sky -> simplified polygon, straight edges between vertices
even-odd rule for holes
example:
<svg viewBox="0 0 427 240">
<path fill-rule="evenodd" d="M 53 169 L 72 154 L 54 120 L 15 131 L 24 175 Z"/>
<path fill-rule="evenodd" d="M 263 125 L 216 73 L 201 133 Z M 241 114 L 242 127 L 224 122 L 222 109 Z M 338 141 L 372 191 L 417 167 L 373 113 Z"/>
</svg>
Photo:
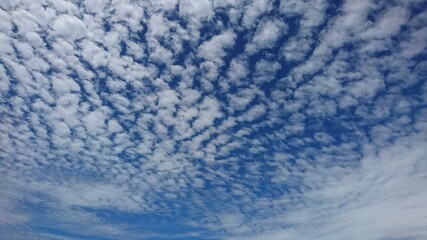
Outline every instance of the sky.
<svg viewBox="0 0 427 240">
<path fill-rule="evenodd" d="M 0 0 L 0 239 L 64 240 L 83 239 L 108 240 L 122 239 L 231 240 L 421 240 L 427 238 L 427 2 L 422 0 L 241 0 L 77 0 Z"/>
</svg>

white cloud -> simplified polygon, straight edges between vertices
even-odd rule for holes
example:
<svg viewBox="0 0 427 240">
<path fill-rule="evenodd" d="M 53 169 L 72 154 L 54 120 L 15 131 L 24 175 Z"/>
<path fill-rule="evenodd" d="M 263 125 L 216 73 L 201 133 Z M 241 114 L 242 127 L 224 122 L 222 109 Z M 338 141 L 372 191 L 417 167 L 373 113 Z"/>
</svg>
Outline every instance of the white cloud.
<svg viewBox="0 0 427 240">
<path fill-rule="evenodd" d="M 57 94 L 61 94 L 69 92 L 80 92 L 80 88 L 78 84 L 73 80 L 67 77 L 63 76 L 59 76 L 53 78 L 52 86 L 54 90 Z"/>
<path fill-rule="evenodd" d="M 199 109 L 198 118 L 194 121 L 193 125 L 194 129 L 199 130 L 200 130 L 212 125 L 215 119 L 222 117 L 222 115 L 220 111 L 220 106 L 217 100 L 214 99 L 209 97 L 204 97 L 203 102 L 199 105 Z"/>
<path fill-rule="evenodd" d="M 12 44 L 11 46 L 10 40 L 7 35 L 3 34 L 5 33 L 0 33 L 0 42 L 1 50 L 0 50 L 3 54 L 12 53 L 13 51 Z"/>
<path fill-rule="evenodd" d="M 374 26 L 362 33 L 362 38 L 383 38 L 390 37 L 399 33 L 402 26 L 407 23 L 409 16 L 408 9 L 401 7 L 397 6 L 387 10 L 375 24 Z"/>
<path fill-rule="evenodd" d="M 265 20 L 258 24 L 257 29 L 252 39 L 252 42 L 245 47 L 249 53 L 253 53 L 260 50 L 267 48 L 273 48 L 278 39 L 286 33 L 286 26 L 284 22 L 278 19 L 274 19 L 270 20 Z"/>
<path fill-rule="evenodd" d="M 106 6 L 108 1 L 106 0 L 85 0 L 84 2 L 85 8 L 87 11 L 92 12 L 97 14 L 101 14 L 104 10 Z"/>
<path fill-rule="evenodd" d="M 7 92 L 9 89 L 9 85 L 10 83 L 6 74 L 6 71 L 4 67 L 2 66 L 0 66 L 0 80 L 1 78 L 0 85 L 0 91 L 5 92 Z"/>
<path fill-rule="evenodd" d="M 159 7 L 160 8 L 167 11 L 173 10 L 176 6 L 178 1 L 176 0 L 158 0 L 160 1 L 156 1 L 155 4 L 157 4 Z"/>
<path fill-rule="evenodd" d="M 401 43 L 402 53 L 403 56 L 409 58 L 413 57 L 425 51 L 426 45 L 425 41 L 423 41 L 427 35 L 427 27 L 423 27 L 423 28 L 411 32 L 410 37 L 408 40 Z"/>
<path fill-rule="evenodd" d="M 330 143 L 334 141 L 334 138 L 328 134 L 324 132 L 316 132 L 314 136 L 315 140 L 321 143 L 326 143 L 326 144 Z"/>
<path fill-rule="evenodd" d="M 266 112 L 265 106 L 264 106 L 260 104 L 255 106 L 254 106 L 246 111 L 246 113 L 239 117 L 238 120 L 241 121 L 253 121 L 264 115 Z"/>
<path fill-rule="evenodd" d="M 242 18 L 242 22 L 243 26 L 247 28 L 251 28 L 253 27 L 260 16 L 265 13 L 272 10 L 272 5 L 271 1 L 265 0 L 254 0 L 249 5 L 245 7 L 244 14 Z"/>
<path fill-rule="evenodd" d="M 10 34 L 10 33 L 12 30 L 12 26 L 11 19 L 8 13 L 7 13 L 1 9 L 0 10 L 0 28 L 2 31 L 2 32 Z"/>
<path fill-rule="evenodd" d="M 363 79 L 365 80 L 358 81 L 353 83 L 351 87 L 350 86 L 349 91 L 353 96 L 358 97 L 363 97 L 370 98 L 374 96 L 384 85 L 383 81 L 380 79 Z"/>
<path fill-rule="evenodd" d="M 299 61 L 303 60 L 306 56 L 308 51 L 311 49 L 311 45 L 313 44 L 313 41 L 305 38 L 297 38 L 294 37 L 290 38 L 282 49 L 284 57 L 288 60 L 293 61 Z"/>
<path fill-rule="evenodd" d="M 304 174 L 308 181 L 318 181 L 317 174 L 324 174 L 322 182 L 317 182 L 312 190 L 303 191 L 302 195 L 294 201 L 283 196 L 287 212 L 281 212 L 276 209 L 265 209 L 265 214 L 271 214 L 258 218 L 245 219 L 246 227 L 257 226 L 257 231 L 247 231 L 252 237 L 240 233 L 238 228 L 226 228 L 237 236 L 228 239 L 237 239 L 243 237 L 249 239 L 320 239 L 358 239 L 362 237 L 366 239 L 421 238 L 426 234 L 424 227 L 427 210 L 423 203 L 427 198 L 427 193 L 417 190 L 417 185 L 427 183 L 425 159 L 426 152 L 420 143 L 413 139 L 402 139 L 399 143 L 385 148 L 378 154 L 367 152 L 360 165 L 354 169 L 317 169 L 313 172 Z M 280 206 L 282 202 L 277 202 L 275 206 Z M 405 146 L 399 144 L 404 142 L 409 145 Z"/>
<path fill-rule="evenodd" d="M 281 65 L 276 61 L 273 62 L 262 59 L 256 63 L 255 68 L 254 79 L 255 83 L 261 83 L 270 81 L 275 78 L 275 74 L 281 67 Z"/>
<path fill-rule="evenodd" d="M 202 0 L 196 1 L 186 0 L 182 0 L 179 5 L 180 13 L 186 16 L 188 16 L 194 18 L 198 21 L 209 20 L 213 14 L 215 12 L 214 11 L 211 0 Z"/>
<path fill-rule="evenodd" d="M 127 195 L 123 190 L 118 188 L 114 185 L 103 184 L 97 183 L 73 183 L 72 185 L 56 186 L 50 189 L 50 194 L 64 205 L 85 207 L 102 208 L 107 207 L 109 208 L 113 206 L 121 208 L 131 208 L 136 203 L 126 202 L 130 205 L 114 206 L 122 201 L 119 199 Z"/>
<path fill-rule="evenodd" d="M 206 41 L 199 46 L 198 51 L 198 56 L 207 60 L 220 64 L 222 63 L 222 58 L 226 55 L 226 51 L 225 50 L 232 47 L 235 43 L 236 34 L 230 31 L 226 31 L 222 33 L 211 38 L 210 40 Z"/>
<path fill-rule="evenodd" d="M 21 210 L 21 212 L 18 208 L 17 204 L 14 200 L 18 198 L 21 198 L 20 194 L 10 190 L 10 189 L 5 188 L 1 188 L 3 189 L 1 196 L 0 194 L 0 228 L 5 225 L 13 226 L 14 225 L 24 224 L 30 219 L 30 215 Z"/>
<path fill-rule="evenodd" d="M 12 13 L 12 17 L 14 22 L 18 27 L 18 31 L 22 34 L 28 33 L 29 32 L 33 32 L 39 30 L 39 26 L 34 16 L 27 11 L 23 10 L 19 10 Z"/>
<path fill-rule="evenodd" d="M 40 228 L 53 229 L 87 238 L 107 237 L 122 239 L 189 237 L 228 239 L 385 239 L 389 237 L 423 239 L 427 236 L 423 227 L 426 217 L 424 183 L 426 179 L 424 150 L 427 122 L 425 109 L 427 84 L 423 83 L 425 73 L 426 13 L 421 10 L 421 1 L 392 2 L 348 1 L 333 4 L 325 0 L 303 1 L 247 1 L 178 1 L 174 0 L 152 1 L 104 0 L 77 2 L 51 0 L 47 1 L 0 1 L 0 90 L 2 94 L 0 131 L 0 231 L 13 239 L 59 239 L 56 235 L 42 233 Z M 182 224 L 184 233 L 173 236 L 152 231 L 159 220 L 166 231 L 173 223 Z M 137 221 L 130 223 L 125 216 L 130 213 Z M 202 229 L 195 233 L 189 227 Z"/>
<path fill-rule="evenodd" d="M 159 106 L 162 107 L 168 107 L 173 106 L 173 105 L 178 103 L 179 101 L 177 93 L 173 90 L 165 90 L 160 93 L 159 94 Z"/>
<path fill-rule="evenodd" d="M 237 84 L 241 82 L 239 80 L 245 77 L 249 74 L 249 70 L 248 70 L 246 65 L 244 61 L 240 59 L 233 59 L 230 64 L 230 68 L 228 70 L 227 75 L 230 79 L 232 82 Z"/>
<path fill-rule="evenodd" d="M 95 135 L 100 133 L 105 129 L 105 125 L 104 120 L 105 122 L 105 117 L 103 113 L 101 111 L 97 110 L 95 111 L 90 112 L 85 116 L 83 117 L 83 121 L 87 130 L 90 134 Z"/>
<path fill-rule="evenodd" d="M 108 131 L 111 133 L 115 133 L 123 131 L 123 129 L 121 125 L 114 119 L 113 119 L 108 122 Z"/>
<path fill-rule="evenodd" d="M 108 61 L 108 56 L 109 54 L 102 48 L 98 46 L 94 42 L 90 41 L 84 41 L 82 56 L 85 60 L 92 64 L 94 68 L 107 65 Z"/>
<path fill-rule="evenodd" d="M 15 5 L 12 0 L 4 0 L 6 1 L 2 1 L 0 4 L 0 7 L 5 10 L 11 10 Z"/>
<path fill-rule="evenodd" d="M 87 30 L 85 25 L 84 22 L 75 16 L 72 15 L 62 14 L 55 19 L 52 26 L 55 35 L 62 37 L 66 39 L 74 40 L 84 38 L 87 34 Z"/>
</svg>

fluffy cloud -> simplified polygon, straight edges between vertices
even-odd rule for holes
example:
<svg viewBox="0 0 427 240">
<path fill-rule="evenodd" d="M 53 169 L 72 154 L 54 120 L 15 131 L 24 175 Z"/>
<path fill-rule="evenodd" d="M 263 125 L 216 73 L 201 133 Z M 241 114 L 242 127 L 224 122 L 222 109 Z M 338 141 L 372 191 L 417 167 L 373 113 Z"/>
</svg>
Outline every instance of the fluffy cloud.
<svg viewBox="0 0 427 240">
<path fill-rule="evenodd" d="M 276 42 L 280 37 L 286 33 L 286 26 L 281 20 L 277 19 L 267 20 L 259 23 L 256 31 L 254 35 L 251 43 L 246 46 L 248 52 L 253 52 L 261 50 L 267 48 L 273 48 Z"/>
<path fill-rule="evenodd" d="M 226 49 L 230 48 L 234 45 L 236 36 L 234 32 L 227 31 L 213 37 L 209 40 L 201 44 L 198 50 L 198 56 L 207 60 L 213 61 L 217 63 L 221 63 L 222 62 L 222 58 L 226 55 Z"/>
<path fill-rule="evenodd" d="M 195 18 L 196 21 L 201 21 L 206 20 L 212 17 L 213 13 L 213 9 L 212 2 L 209 0 L 193 1 L 187 0 L 183 0 L 185 1 L 180 1 L 180 12 L 184 15 L 191 16 L 189 17 Z"/>
<path fill-rule="evenodd" d="M 87 30 L 85 24 L 78 18 L 76 16 L 63 14 L 63 15 L 58 16 L 54 21 L 52 26 L 53 30 L 56 35 L 67 39 L 74 40 L 84 38 L 87 34 Z"/>
</svg>

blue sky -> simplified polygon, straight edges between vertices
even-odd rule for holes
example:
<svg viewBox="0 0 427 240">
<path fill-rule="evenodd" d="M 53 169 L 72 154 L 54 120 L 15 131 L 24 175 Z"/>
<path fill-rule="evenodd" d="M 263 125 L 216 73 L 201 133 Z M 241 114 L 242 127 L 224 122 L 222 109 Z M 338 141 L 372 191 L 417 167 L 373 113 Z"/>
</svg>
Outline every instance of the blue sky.
<svg viewBox="0 0 427 240">
<path fill-rule="evenodd" d="M 381 1 L 269 0 L 163 0 L 153 1 L 109 0 L 68 1 L 60 0 L 1 0 L 0 6 L 0 239 L 169 239 L 208 240 L 212 239 L 315 240 L 366 240 L 427 239 L 427 3 L 421 0 Z"/>
</svg>

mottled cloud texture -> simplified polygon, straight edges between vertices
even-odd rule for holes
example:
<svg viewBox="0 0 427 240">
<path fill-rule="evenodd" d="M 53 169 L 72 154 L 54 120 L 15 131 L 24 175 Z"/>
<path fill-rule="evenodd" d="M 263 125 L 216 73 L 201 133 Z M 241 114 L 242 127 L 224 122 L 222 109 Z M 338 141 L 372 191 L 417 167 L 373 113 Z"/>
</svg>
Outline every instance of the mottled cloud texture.
<svg viewBox="0 0 427 240">
<path fill-rule="evenodd" d="M 427 4 L 421 0 L 372 1 L 285 0 L 281 1 L 169 0 L 146 1 L 106 0 L 67 1 L 63 0 L 0 0 L 0 239 L 161 239 L 366 240 L 427 239 Z"/>
</svg>

